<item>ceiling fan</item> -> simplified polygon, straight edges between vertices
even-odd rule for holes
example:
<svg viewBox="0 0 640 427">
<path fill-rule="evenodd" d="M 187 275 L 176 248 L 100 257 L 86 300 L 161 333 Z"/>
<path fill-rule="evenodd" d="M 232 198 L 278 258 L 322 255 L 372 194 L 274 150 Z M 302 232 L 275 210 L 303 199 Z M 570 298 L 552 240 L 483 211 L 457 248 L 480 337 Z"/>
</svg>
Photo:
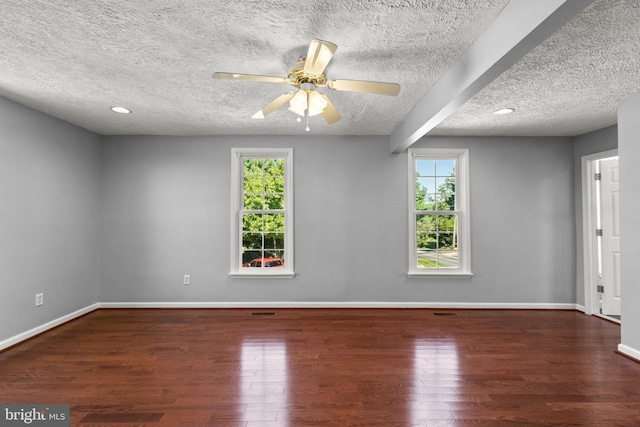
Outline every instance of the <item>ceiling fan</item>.
<svg viewBox="0 0 640 427">
<path fill-rule="evenodd" d="M 256 113 L 253 118 L 262 119 L 288 102 L 290 103 L 289 110 L 298 115 L 298 121 L 305 116 L 307 120 L 307 131 L 309 131 L 308 122 L 308 117 L 320 114 L 330 125 L 340 120 L 341 116 L 325 94 L 315 89 L 325 86 L 331 90 L 361 92 L 393 96 L 397 95 L 400 89 L 400 85 L 393 83 L 353 80 L 328 80 L 324 71 L 337 49 L 337 45 L 323 40 L 313 39 L 310 45 L 306 57 L 301 58 L 297 63 L 290 68 L 286 78 L 260 75 L 216 72 L 212 75 L 213 79 L 225 79 L 251 81 L 284 84 L 289 84 L 297 89 L 279 96 Z"/>
</svg>

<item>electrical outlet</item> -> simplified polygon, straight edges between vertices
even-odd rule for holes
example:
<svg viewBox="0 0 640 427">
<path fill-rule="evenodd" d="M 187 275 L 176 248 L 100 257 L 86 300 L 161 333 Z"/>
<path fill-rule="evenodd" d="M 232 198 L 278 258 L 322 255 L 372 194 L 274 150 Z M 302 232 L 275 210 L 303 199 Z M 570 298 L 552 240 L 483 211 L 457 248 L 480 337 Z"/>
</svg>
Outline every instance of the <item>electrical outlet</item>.
<svg viewBox="0 0 640 427">
<path fill-rule="evenodd" d="M 184 275 L 183 284 L 186 285 L 190 285 L 191 280 L 190 279 L 190 275 Z"/>
<path fill-rule="evenodd" d="M 37 307 L 42 306 L 44 303 L 44 299 L 43 301 L 44 296 L 43 293 L 38 293 L 40 294 L 36 294 L 36 298 L 35 305 Z"/>
</svg>

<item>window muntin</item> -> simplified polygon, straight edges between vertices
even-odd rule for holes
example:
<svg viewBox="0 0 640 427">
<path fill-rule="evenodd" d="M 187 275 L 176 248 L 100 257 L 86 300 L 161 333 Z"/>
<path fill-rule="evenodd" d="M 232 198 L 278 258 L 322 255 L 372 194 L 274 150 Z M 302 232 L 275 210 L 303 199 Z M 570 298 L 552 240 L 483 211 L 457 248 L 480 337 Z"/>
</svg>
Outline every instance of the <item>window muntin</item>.
<svg viewBox="0 0 640 427">
<path fill-rule="evenodd" d="M 410 275 L 448 275 L 459 274 L 470 275 L 468 215 L 467 181 L 467 150 L 447 150 L 415 149 L 410 151 L 409 159 L 410 211 Z"/>
<path fill-rule="evenodd" d="M 246 275 L 258 274 L 277 275 L 293 275 L 292 243 L 292 193 L 291 189 L 292 149 L 233 149 L 234 175 L 234 206 L 232 217 L 234 224 L 231 274 Z"/>
</svg>

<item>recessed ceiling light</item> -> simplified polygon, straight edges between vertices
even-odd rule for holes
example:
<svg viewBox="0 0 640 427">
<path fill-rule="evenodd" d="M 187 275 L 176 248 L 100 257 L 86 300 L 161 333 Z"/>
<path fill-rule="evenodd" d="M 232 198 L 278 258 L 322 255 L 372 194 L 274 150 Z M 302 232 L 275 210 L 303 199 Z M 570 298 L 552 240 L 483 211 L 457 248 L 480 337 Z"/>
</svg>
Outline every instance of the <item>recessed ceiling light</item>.
<svg viewBox="0 0 640 427">
<path fill-rule="evenodd" d="M 122 114 L 128 114 L 132 112 L 129 109 L 122 107 L 115 106 L 110 109 L 114 112 Z"/>
<path fill-rule="evenodd" d="M 513 108 L 504 108 L 496 111 L 495 110 L 493 114 L 498 115 L 504 115 L 513 113 L 516 110 Z"/>
</svg>

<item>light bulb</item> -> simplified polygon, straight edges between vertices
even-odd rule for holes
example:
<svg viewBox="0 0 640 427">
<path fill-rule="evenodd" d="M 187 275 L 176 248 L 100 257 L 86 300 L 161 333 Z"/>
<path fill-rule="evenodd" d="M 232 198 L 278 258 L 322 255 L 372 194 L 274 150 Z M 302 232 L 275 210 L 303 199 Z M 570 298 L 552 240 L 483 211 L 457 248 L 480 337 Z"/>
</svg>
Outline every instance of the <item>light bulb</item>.
<svg viewBox="0 0 640 427">
<path fill-rule="evenodd" d="M 305 129 L 305 131 L 309 132 L 310 130 L 309 126 L 308 125 Z"/>
<path fill-rule="evenodd" d="M 314 116 L 319 114 L 323 112 L 324 108 L 326 107 L 328 103 L 327 99 L 318 92 L 312 90 L 309 94 L 309 115 Z"/>
<path fill-rule="evenodd" d="M 298 90 L 294 96 L 290 101 L 290 105 L 289 110 L 301 116 L 305 115 L 305 111 L 307 108 L 307 95 L 306 91 L 302 90 Z"/>
<path fill-rule="evenodd" d="M 301 122 L 301 118 L 299 115 L 296 120 L 297 122 Z"/>
</svg>

